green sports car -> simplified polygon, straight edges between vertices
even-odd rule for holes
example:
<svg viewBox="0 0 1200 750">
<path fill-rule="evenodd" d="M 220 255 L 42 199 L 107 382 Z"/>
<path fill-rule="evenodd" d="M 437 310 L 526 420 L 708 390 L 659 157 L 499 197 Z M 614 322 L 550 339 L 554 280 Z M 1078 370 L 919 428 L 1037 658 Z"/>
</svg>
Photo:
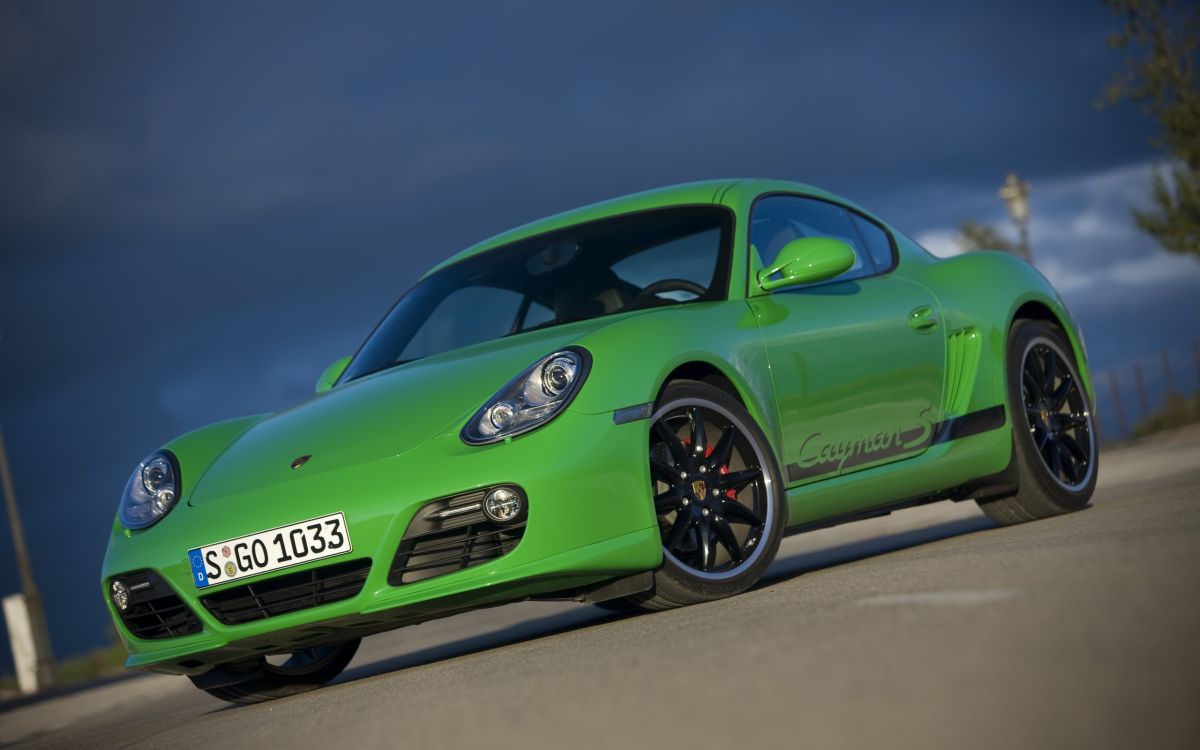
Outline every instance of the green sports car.
<svg viewBox="0 0 1200 750">
<path fill-rule="evenodd" d="M 220 422 L 184 435 L 149 455 L 133 471 L 118 509 L 102 570 L 103 595 L 136 669 L 187 675 L 198 687 L 233 703 L 257 702 L 319 687 L 342 671 L 365 635 L 492 604 L 542 597 L 659 610 L 735 595 L 753 585 L 770 565 L 783 535 L 860 519 L 931 501 L 974 499 L 995 522 L 1008 525 L 1085 507 L 1098 476 L 1091 389 L 1082 336 L 1058 294 L 1035 269 L 1010 255 L 989 251 L 938 260 L 881 219 L 847 200 L 809 186 L 761 179 L 686 184 L 603 202 L 520 227 L 473 246 L 431 270 L 401 298 L 354 354 L 331 365 L 319 378 L 316 397 L 287 411 Z"/>
</svg>

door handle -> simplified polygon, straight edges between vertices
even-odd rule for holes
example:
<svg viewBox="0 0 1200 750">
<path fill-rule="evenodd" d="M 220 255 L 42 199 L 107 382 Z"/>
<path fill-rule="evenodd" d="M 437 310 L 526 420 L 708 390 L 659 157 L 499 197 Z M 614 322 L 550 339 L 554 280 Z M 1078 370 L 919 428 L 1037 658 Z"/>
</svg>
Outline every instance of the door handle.
<svg viewBox="0 0 1200 750">
<path fill-rule="evenodd" d="M 910 312 L 908 318 L 908 323 L 911 328 L 917 332 L 925 334 L 932 333 L 937 329 L 939 322 L 934 310 L 931 306 L 921 306 Z"/>
</svg>

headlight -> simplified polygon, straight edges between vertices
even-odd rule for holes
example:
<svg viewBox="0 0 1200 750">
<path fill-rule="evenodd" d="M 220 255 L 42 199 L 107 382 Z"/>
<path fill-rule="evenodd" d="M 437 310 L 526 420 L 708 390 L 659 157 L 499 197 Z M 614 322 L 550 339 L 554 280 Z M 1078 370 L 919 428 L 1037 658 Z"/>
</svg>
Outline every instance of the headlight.
<svg viewBox="0 0 1200 750">
<path fill-rule="evenodd" d="M 487 444 L 527 432 L 547 422 L 563 410 L 575 396 L 586 377 L 590 364 L 590 356 L 585 349 L 572 347 L 554 353 L 540 360 L 512 380 L 473 415 L 461 432 L 462 441 L 474 445 Z"/>
<path fill-rule="evenodd" d="M 165 451 L 158 451 L 143 460 L 134 471 L 127 484 L 119 507 L 118 517 L 122 525 L 130 529 L 139 529 L 151 526 L 168 513 L 174 505 L 179 495 L 179 472 L 174 455 Z"/>
</svg>

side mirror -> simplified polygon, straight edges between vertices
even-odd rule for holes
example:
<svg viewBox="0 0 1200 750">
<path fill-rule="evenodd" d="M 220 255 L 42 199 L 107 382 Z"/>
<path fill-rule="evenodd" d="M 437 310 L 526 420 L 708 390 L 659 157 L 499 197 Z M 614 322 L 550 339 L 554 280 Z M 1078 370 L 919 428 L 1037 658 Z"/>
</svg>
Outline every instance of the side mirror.
<svg viewBox="0 0 1200 750">
<path fill-rule="evenodd" d="M 338 379 L 345 371 L 351 359 L 350 355 L 339 359 L 328 366 L 321 374 L 316 384 L 315 389 L 316 393 L 320 394 L 330 390 Z"/>
<path fill-rule="evenodd" d="M 760 287 L 765 291 L 818 282 L 836 278 L 850 269 L 856 261 L 853 249 L 846 242 L 826 237 L 810 237 L 793 240 L 782 248 L 773 264 L 759 273 L 757 279 Z M 773 279 L 769 278 L 777 272 L 781 278 Z"/>
</svg>

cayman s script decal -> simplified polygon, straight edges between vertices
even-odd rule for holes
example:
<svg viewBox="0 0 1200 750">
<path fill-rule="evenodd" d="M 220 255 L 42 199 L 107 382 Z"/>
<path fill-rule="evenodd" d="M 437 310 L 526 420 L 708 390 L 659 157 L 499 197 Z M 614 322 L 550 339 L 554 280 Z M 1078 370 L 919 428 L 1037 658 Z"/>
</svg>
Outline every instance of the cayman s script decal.
<svg viewBox="0 0 1200 750">
<path fill-rule="evenodd" d="M 916 424 L 908 427 L 901 427 L 840 441 L 822 441 L 820 432 L 813 433 L 802 442 L 798 462 L 787 465 L 789 478 L 793 482 L 846 469 L 892 457 L 922 450 L 930 446 L 937 425 L 926 417 L 931 410 L 927 410 L 920 415 Z"/>
</svg>

